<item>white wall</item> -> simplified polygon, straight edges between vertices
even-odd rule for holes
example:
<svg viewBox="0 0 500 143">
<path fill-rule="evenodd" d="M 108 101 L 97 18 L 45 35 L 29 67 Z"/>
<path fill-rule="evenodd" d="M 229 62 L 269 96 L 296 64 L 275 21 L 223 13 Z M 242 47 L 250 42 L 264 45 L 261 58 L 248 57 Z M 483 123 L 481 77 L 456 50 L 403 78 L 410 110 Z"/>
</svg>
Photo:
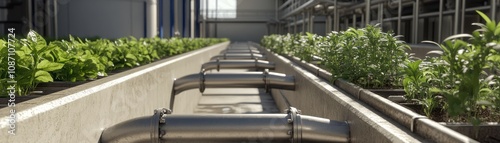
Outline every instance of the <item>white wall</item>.
<svg viewBox="0 0 500 143">
<path fill-rule="evenodd" d="M 211 23 L 208 27 L 208 31 L 209 37 L 223 37 L 231 39 L 233 41 L 250 41 L 259 42 L 262 37 L 263 36 L 268 34 L 267 22 L 273 19 L 275 14 L 274 12 L 276 4 L 275 5 L 275 0 L 237 0 L 236 4 L 237 8 L 237 17 L 234 19 L 226 19 L 232 21 L 232 22 L 217 23 L 217 28 L 215 28 L 215 23 Z M 215 2 L 215 0 L 209 0 L 210 3 Z M 252 21 L 250 22 L 240 22 L 242 21 Z M 273 31 L 273 29 L 270 30 Z"/>
<path fill-rule="evenodd" d="M 140 0 L 59 0 L 58 2 L 59 10 L 57 15 L 58 17 L 58 33 L 59 37 L 65 37 L 69 34 L 81 37 L 88 37 L 99 36 L 105 38 L 118 38 L 127 36 L 142 37 L 144 36 L 144 1 Z"/>
</svg>

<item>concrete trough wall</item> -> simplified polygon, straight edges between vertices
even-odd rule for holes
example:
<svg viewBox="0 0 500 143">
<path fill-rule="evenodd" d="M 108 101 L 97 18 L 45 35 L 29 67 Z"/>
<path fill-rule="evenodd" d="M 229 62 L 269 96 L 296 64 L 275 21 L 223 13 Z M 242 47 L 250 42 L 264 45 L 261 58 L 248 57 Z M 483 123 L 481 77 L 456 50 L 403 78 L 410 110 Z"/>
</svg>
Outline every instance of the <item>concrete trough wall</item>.
<svg viewBox="0 0 500 143">
<path fill-rule="evenodd" d="M 178 78 L 190 74 L 200 72 L 200 65 L 208 61 L 213 56 L 217 55 L 228 46 L 229 42 L 219 44 L 215 45 L 162 60 L 101 79 L 65 90 L 31 100 L 17 104 L 14 108 L 7 107 L 0 109 L 0 142 L 16 143 L 45 142 L 98 142 L 101 133 L 103 129 L 126 120 L 141 116 L 152 115 L 154 109 L 164 107 L 169 107 L 169 103 L 172 86 L 174 78 Z M 174 114 L 181 113 L 191 113 L 196 106 L 201 95 L 198 90 L 190 90 L 177 95 L 175 101 Z M 15 135 L 8 134 L 9 129 L 10 131 L 9 117 L 11 109 L 15 109 L 17 116 L 15 120 Z"/>
<path fill-rule="evenodd" d="M 290 105 L 302 111 L 302 114 L 327 118 L 342 121 L 349 121 L 350 129 L 351 142 L 427 142 L 427 141 L 413 133 L 403 126 L 374 109 L 358 100 L 353 98 L 337 88 L 330 85 L 329 82 L 318 77 L 285 58 L 272 53 L 254 44 L 253 46 L 261 48 L 268 58 L 269 61 L 275 62 L 276 66 L 275 72 L 284 73 L 295 77 L 296 86 L 295 91 L 289 91 L 285 90 L 273 89 L 272 93 L 277 105 L 282 111 Z"/>
</svg>

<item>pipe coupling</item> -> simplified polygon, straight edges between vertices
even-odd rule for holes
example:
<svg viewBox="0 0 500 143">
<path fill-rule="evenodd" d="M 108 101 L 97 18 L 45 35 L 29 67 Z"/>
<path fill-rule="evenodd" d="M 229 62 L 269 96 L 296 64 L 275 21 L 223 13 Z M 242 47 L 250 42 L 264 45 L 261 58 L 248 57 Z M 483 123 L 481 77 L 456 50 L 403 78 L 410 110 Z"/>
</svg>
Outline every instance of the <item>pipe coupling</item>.
<svg viewBox="0 0 500 143">
<path fill-rule="evenodd" d="M 289 107 L 289 109 L 287 109 L 287 113 L 289 117 L 287 120 L 289 124 L 292 124 L 292 130 L 288 132 L 291 136 L 291 143 L 301 143 L 302 137 L 302 120 L 300 115 L 301 113 L 301 111 L 293 107 Z"/>
<path fill-rule="evenodd" d="M 160 138 L 164 136 L 166 133 L 166 131 L 164 130 L 158 130 L 160 129 L 159 127 L 166 123 L 166 119 L 167 114 L 171 114 L 173 112 L 169 109 L 165 108 L 154 109 L 154 113 L 151 124 L 151 138 L 154 139 L 159 139 L 157 140 L 152 140 L 153 143 L 160 143 Z"/>
<path fill-rule="evenodd" d="M 199 84 L 199 89 L 200 93 L 203 93 L 205 89 L 205 72 L 203 71 L 199 73 L 200 75 L 199 74 L 200 79 Z"/>
</svg>

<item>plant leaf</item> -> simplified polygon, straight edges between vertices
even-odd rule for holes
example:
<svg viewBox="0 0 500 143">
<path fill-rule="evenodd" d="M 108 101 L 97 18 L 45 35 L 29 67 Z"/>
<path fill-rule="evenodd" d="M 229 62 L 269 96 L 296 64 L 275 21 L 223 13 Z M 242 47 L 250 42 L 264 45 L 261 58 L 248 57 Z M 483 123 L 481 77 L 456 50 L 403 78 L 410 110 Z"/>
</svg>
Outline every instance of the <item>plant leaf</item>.
<svg viewBox="0 0 500 143">
<path fill-rule="evenodd" d="M 52 82 L 53 80 L 52 76 L 46 71 L 37 71 L 35 74 L 35 80 L 41 82 Z"/>
<path fill-rule="evenodd" d="M 486 23 L 491 23 L 491 21 L 488 16 L 481 12 L 482 11 L 476 10 L 477 13 L 484 19 Z"/>
<path fill-rule="evenodd" d="M 433 51 L 429 51 L 427 54 L 427 55 L 432 54 L 443 55 L 443 51 L 439 50 L 431 50 Z"/>
<path fill-rule="evenodd" d="M 448 37 L 443 41 L 446 41 L 459 38 L 472 38 L 473 36 L 469 34 L 455 34 L 457 35 L 453 35 Z"/>
<path fill-rule="evenodd" d="M 59 63 L 51 62 L 47 60 L 44 60 L 38 64 L 36 68 L 38 70 L 49 71 L 53 71 L 61 69 L 64 65 L 65 64 Z"/>
</svg>

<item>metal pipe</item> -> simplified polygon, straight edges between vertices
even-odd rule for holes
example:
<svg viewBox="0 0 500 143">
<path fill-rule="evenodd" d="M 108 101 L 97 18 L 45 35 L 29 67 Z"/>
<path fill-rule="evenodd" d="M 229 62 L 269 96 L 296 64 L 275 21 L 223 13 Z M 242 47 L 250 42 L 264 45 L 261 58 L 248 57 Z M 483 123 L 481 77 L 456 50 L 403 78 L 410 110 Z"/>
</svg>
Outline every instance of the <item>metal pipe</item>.
<svg viewBox="0 0 500 143">
<path fill-rule="evenodd" d="M 220 69 L 269 69 L 273 70 L 275 68 L 275 64 L 271 62 L 267 61 L 259 60 L 215 60 L 217 61 L 212 61 L 205 63 L 202 65 L 202 69 L 205 70 L 217 69 L 218 72 L 219 70 Z"/>
<path fill-rule="evenodd" d="M 191 15 L 190 18 L 191 20 L 190 23 L 191 21 L 190 26 L 190 37 L 193 38 L 195 37 L 195 4 L 194 0 L 190 0 L 190 8 L 191 6 L 190 11 Z"/>
<path fill-rule="evenodd" d="M 297 25 L 296 23 L 294 26 L 294 34 L 296 34 L 298 32 Z M 297 22 L 297 15 L 295 15 L 294 18 L 294 22 Z"/>
<path fill-rule="evenodd" d="M 317 4 L 318 2 L 314 0 L 310 0 L 300 6 L 296 8 L 295 8 L 291 11 L 287 13 L 279 19 L 284 19 L 288 17 L 296 14 L 303 11 L 303 9 L 304 9 Z"/>
<path fill-rule="evenodd" d="M 460 16 L 459 14 L 460 0 L 456 0 L 455 3 L 455 9 L 454 24 L 454 34 L 458 34 L 459 30 L 458 32 L 459 29 L 458 26 L 459 28 L 459 16 Z"/>
<path fill-rule="evenodd" d="M 443 15 L 443 0 L 440 0 L 439 3 L 439 9 L 438 24 L 438 41 L 439 41 L 443 40 L 441 39 L 442 35 L 442 31 Z"/>
<path fill-rule="evenodd" d="M 264 54 L 262 53 L 258 50 L 242 49 L 227 49 L 225 50 L 224 50 L 220 53 L 249 53 L 260 54 Z"/>
<path fill-rule="evenodd" d="M 54 22 L 54 38 L 56 38 L 57 40 L 58 36 L 58 4 L 57 0 L 55 0 L 53 1 L 54 7 L 53 5 L 54 11 L 54 19 L 53 24 Z"/>
<path fill-rule="evenodd" d="M 414 4 L 414 16 L 413 21 L 414 19 L 413 23 L 414 21 L 413 29 L 414 29 L 413 34 L 414 38 L 413 36 L 413 43 L 417 43 L 418 41 L 418 36 L 419 30 L 418 32 L 419 20 L 419 0 L 416 0 Z"/>
<path fill-rule="evenodd" d="M 370 9 L 371 4 L 371 0 L 366 0 L 366 4 L 365 2 L 366 6 L 365 12 L 366 14 L 366 22 L 365 20 L 366 24 L 366 25 L 370 24 L 370 20 L 371 14 L 370 16 L 371 7 Z"/>
<path fill-rule="evenodd" d="M 100 139 L 100 143 L 139 142 L 151 142 L 155 143 L 164 142 L 201 142 L 210 143 L 215 142 L 219 143 L 238 142 L 243 142 L 253 140 L 284 143 L 291 142 L 295 143 L 299 142 L 349 142 L 349 125 L 345 122 L 305 115 L 301 115 L 301 112 L 291 106 L 286 114 L 223 114 L 191 115 L 172 115 L 171 110 L 165 109 L 156 109 L 154 116 L 146 116 L 133 119 L 114 125 L 104 130 Z"/>
<path fill-rule="evenodd" d="M 464 0 L 462 0 L 461 9 L 461 14 L 460 12 L 461 16 L 461 17 L 460 21 L 461 19 L 460 28 L 461 26 L 460 30 L 460 33 L 464 33 L 464 29 L 465 21 L 464 22 L 465 16 L 465 11 L 466 1 Z"/>
<path fill-rule="evenodd" d="M 413 4 L 413 1 L 411 0 L 397 0 L 397 3 L 393 1 L 392 1 L 387 4 L 388 8 L 392 9 L 398 7 L 400 7 L 400 4 L 398 3 L 401 3 L 401 6 L 408 6 Z"/>
<path fill-rule="evenodd" d="M 402 0 L 399 0 L 398 5 L 398 14 L 397 25 L 398 35 L 401 35 L 401 24 L 402 8 Z"/>
<path fill-rule="evenodd" d="M 353 21 L 352 27 L 355 28 L 356 28 L 356 14 L 354 14 L 352 15 Z"/>
<path fill-rule="evenodd" d="M 491 7 L 490 12 L 491 10 L 491 16 L 490 16 L 492 21 L 496 21 L 496 14 L 497 10 L 496 12 L 497 6 L 497 0 L 491 0 Z"/>
<path fill-rule="evenodd" d="M 309 15 L 310 21 L 309 19 L 309 24 L 310 30 L 308 30 L 312 33 L 314 33 L 314 19 L 315 17 L 312 10 L 311 11 Z"/>
<path fill-rule="evenodd" d="M 346 6 L 344 6 L 345 8 L 341 10 L 346 11 L 350 11 L 360 8 L 367 7 L 367 3 L 371 4 L 372 5 L 373 5 L 385 2 L 386 1 L 388 0 L 376 0 L 370 1 L 372 0 L 367 0 L 366 2 L 358 3 Z"/>
<path fill-rule="evenodd" d="M 256 54 L 250 53 L 238 54 L 226 53 L 224 54 L 218 55 L 211 58 L 210 60 L 221 59 L 255 59 L 264 60 L 267 58 L 261 54 Z"/>
<path fill-rule="evenodd" d="M 293 0 L 287 0 L 287 1 L 280 6 L 279 6 L 278 10 L 281 10 L 290 4 Z"/>
<path fill-rule="evenodd" d="M 306 24 L 305 20 L 306 20 L 305 12 L 302 12 L 302 21 L 304 21 L 302 24 L 302 29 L 301 30 L 302 34 L 305 34 L 306 28 Z"/>
<path fill-rule="evenodd" d="M 378 12 L 378 22 L 379 20 L 381 30 L 383 30 L 383 7 L 384 9 L 383 4 L 382 2 L 380 5 L 379 3 Z"/>
<path fill-rule="evenodd" d="M 329 27 L 331 20 L 330 19 L 330 15 L 327 15 L 326 18 L 325 31 L 325 35 L 329 35 L 328 34 L 330 30 Z"/>
<path fill-rule="evenodd" d="M 465 12 L 473 12 L 477 10 L 486 10 L 490 9 L 490 6 L 481 6 L 477 7 L 469 8 L 465 9 Z M 419 18 L 425 18 L 430 17 L 439 16 L 439 12 L 428 12 L 430 13 L 419 14 Z M 447 11 L 443 11 L 442 14 L 445 15 L 451 15 L 455 13 L 455 11 L 453 10 L 449 10 Z M 401 19 L 404 20 L 408 20 L 413 18 L 415 16 L 411 15 L 406 15 L 408 16 L 402 16 Z M 397 17 L 391 17 L 393 18 L 387 18 L 383 20 L 385 21 L 392 21 L 397 20 Z"/>
<path fill-rule="evenodd" d="M 339 16 L 338 5 L 338 1 L 336 0 L 334 0 L 335 9 L 334 10 L 334 31 L 339 31 Z"/>
<path fill-rule="evenodd" d="M 259 51 L 259 49 L 254 47 L 228 47 L 227 50 L 248 50 Z"/>
<path fill-rule="evenodd" d="M 271 88 L 293 90 L 295 89 L 295 82 L 293 76 L 288 76 L 284 74 L 272 72 L 255 72 L 233 73 L 205 73 L 201 72 L 198 74 L 193 74 L 185 76 L 175 80 L 173 86 L 173 93 L 172 98 L 174 98 L 176 94 L 186 90 L 197 88 L 203 93 L 206 88 L 264 88 L 270 89 Z"/>
</svg>

